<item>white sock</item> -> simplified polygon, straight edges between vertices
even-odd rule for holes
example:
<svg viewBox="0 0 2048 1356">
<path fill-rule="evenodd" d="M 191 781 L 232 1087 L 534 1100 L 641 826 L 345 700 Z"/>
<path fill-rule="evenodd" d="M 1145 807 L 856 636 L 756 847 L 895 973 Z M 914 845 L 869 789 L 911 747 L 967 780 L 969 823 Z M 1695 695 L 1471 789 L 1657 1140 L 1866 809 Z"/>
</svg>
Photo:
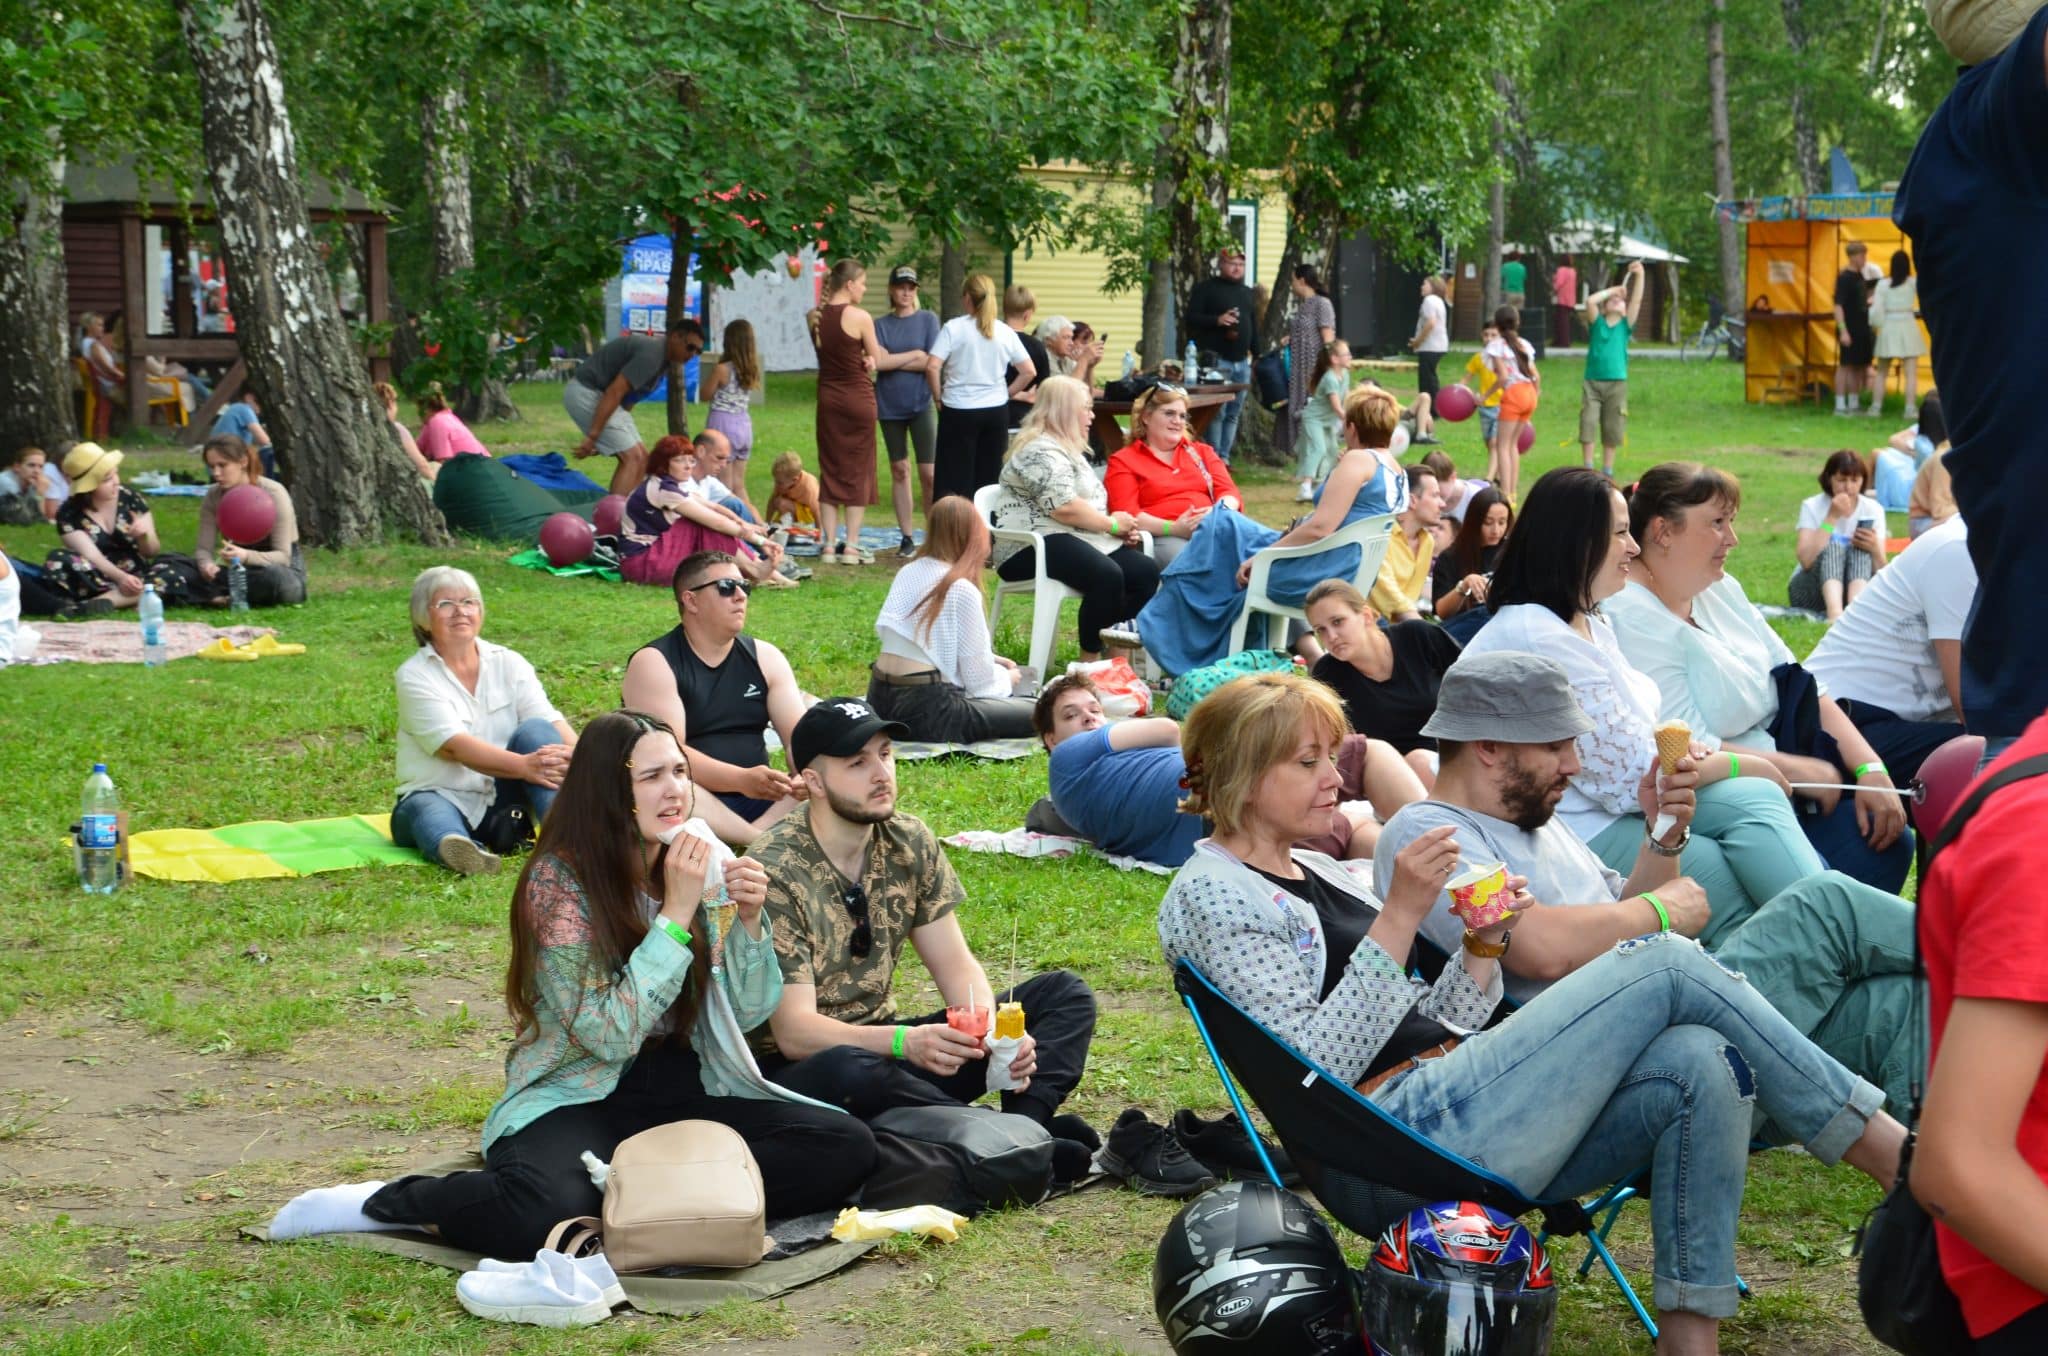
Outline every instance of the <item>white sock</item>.
<svg viewBox="0 0 2048 1356">
<path fill-rule="evenodd" d="M 1841 394 L 1837 394 L 1835 398 L 1835 407 L 1837 411 L 1841 411 L 1847 408 L 1847 397 Z"/>
<path fill-rule="evenodd" d="M 345 1184 L 307 1191 L 285 1204 L 268 1224 L 268 1234 L 273 1241 L 327 1233 L 349 1232 L 402 1231 L 413 1226 L 374 1221 L 363 1213 L 362 1206 L 385 1183 L 377 1181 Z"/>
</svg>

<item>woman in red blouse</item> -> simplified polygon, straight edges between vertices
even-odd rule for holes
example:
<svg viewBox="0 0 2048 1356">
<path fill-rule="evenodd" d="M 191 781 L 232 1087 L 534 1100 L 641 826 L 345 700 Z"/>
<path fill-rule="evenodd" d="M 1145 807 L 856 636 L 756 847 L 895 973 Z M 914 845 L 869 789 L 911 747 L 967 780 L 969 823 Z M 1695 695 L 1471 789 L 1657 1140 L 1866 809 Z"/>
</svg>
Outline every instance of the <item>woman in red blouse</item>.
<svg viewBox="0 0 2048 1356">
<path fill-rule="evenodd" d="M 1210 509 L 1222 504 L 1241 511 L 1243 500 L 1226 464 L 1210 446 L 1189 436 L 1187 393 L 1179 386 L 1161 384 L 1142 393 L 1134 404 L 1131 419 L 1132 442 L 1109 458 L 1104 480 L 1110 512 L 1133 515 L 1135 529 L 1152 533 L 1154 557 L 1162 567 L 1171 562 Z"/>
</svg>

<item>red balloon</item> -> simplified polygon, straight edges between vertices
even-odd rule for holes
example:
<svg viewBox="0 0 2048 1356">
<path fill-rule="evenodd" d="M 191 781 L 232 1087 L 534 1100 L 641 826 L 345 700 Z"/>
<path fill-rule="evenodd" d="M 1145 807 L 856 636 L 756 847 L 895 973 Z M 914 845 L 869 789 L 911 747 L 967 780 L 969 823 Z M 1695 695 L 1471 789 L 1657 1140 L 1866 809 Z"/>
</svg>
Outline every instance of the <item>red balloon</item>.
<svg viewBox="0 0 2048 1356">
<path fill-rule="evenodd" d="M 621 528 L 627 500 L 624 496 L 611 494 L 598 501 L 593 510 L 593 524 L 598 535 L 617 535 Z"/>
<path fill-rule="evenodd" d="M 268 538 L 276 523 L 277 508 L 269 493 L 257 485 L 244 483 L 229 489 L 221 497 L 216 510 L 216 519 L 220 532 L 230 541 L 242 547 L 255 547 Z"/>
<path fill-rule="evenodd" d="M 1524 423 L 1518 436 L 1517 449 L 1519 453 L 1527 453 L 1534 445 L 1536 437 L 1532 423 Z"/>
<path fill-rule="evenodd" d="M 571 512 L 566 511 L 553 514 L 543 523 L 539 536 L 539 544 L 551 564 L 560 567 L 576 564 L 588 558 L 595 548 L 595 532 L 590 522 Z"/>
<path fill-rule="evenodd" d="M 1471 389 L 1460 384 L 1439 389 L 1433 403 L 1433 411 L 1436 416 L 1450 422 L 1461 422 L 1471 417 L 1477 406 L 1477 400 Z"/>
</svg>

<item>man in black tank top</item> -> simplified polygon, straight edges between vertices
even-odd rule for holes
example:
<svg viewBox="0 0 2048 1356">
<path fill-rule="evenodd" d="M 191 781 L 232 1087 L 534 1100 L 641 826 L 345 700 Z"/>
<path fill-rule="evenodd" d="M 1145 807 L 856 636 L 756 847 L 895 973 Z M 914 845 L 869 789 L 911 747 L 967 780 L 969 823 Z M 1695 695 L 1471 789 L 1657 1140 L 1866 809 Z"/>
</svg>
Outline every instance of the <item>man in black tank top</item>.
<svg viewBox="0 0 2048 1356">
<path fill-rule="evenodd" d="M 696 785 L 715 795 L 756 833 L 775 821 L 802 797 L 801 784 L 769 766 L 764 733 L 772 723 L 785 747 L 805 703 L 788 661 L 774 645 L 743 634 L 748 599 L 738 561 L 723 551 L 702 551 L 683 559 L 672 578 L 681 623 L 632 655 L 622 683 L 622 705 L 665 719 L 685 743 Z"/>
</svg>

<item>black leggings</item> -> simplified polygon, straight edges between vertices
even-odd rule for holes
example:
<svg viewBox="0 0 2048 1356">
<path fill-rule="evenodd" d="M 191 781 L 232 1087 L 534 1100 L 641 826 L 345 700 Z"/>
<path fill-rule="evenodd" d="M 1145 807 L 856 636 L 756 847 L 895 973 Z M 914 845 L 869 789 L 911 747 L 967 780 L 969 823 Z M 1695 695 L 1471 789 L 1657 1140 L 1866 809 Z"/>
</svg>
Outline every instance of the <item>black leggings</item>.
<svg viewBox="0 0 2048 1356">
<path fill-rule="evenodd" d="M 1148 555 L 1134 547 L 1121 547 L 1107 555 L 1069 533 L 1048 533 L 1045 537 L 1047 575 L 1080 593 L 1079 648 L 1088 654 L 1101 653 L 1101 629 L 1134 617 L 1158 589 L 1160 568 Z M 1032 579 L 1036 566 L 1034 550 L 1025 549 L 1010 557 L 997 570 L 999 577 L 1012 583 Z"/>
<path fill-rule="evenodd" d="M 33 617 L 57 617 L 72 600 L 44 584 L 39 567 L 36 574 L 30 574 L 24 563 L 10 556 L 9 564 L 19 581 L 20 593 L 20 604 L 22 615 Z"/>
<path fill-rule="evenodd" d="M 2048 1348 L 2048 1305 L 2039 1305 L 1998 1329 L 1977 1339 L 1974 1344 L 1975 1356 L 2036 1356 Z"/>
<path fill-rule="evenodd" d="M 984 409 L 958 409 L 947 406 L 940 407 L 934 465 L 933 502 L 950 494 L 970 499 L 979 488 L 998 482 L 1008 441 L 1007 405 L 1000 404 Z"/>
<path fill-rule="evenodd" d="M 491 1144 L 484 1169 L 437 1177 L 413 1175 L 393 1181 L 375 1193 L 363 1207 L 367 1216 L 386 1223 L 437 1226 L 442 1238 L 454 1246 L 508 1260 L 528 1260 L 541 1249 L 552 1226 L 564 1219 L 599 1213 L 603 1198 L 578 1157 L 585 1149 L 606 1160 L 621 1141 L 652 1127 L 684 1119 L 713 1120 L 730 1126 L 744 1138 L 760 1169 L 770 1221 L 837 1207 L 849 1201 L 874 1167 L 876 1148 L 869 1129 L 852 1115 L 781 1101 L 706 1095 L 696 1052 L 666 1044 L 644 1049 L 624 1073 L 613 1093 L 602 1101 L 558 1108 Z"/>
<path fill-rule="evenodd" d="M 974 1101 L 986 1092 L 987 1060 L 972 1060 L 950 1075 L 942 1075 L 861 1047 L 840 1045 L 793 1063 L 772 1058 L 762 1061 L 770 1080 L 813 1099 L 842 1107 L 863 1120 L 898 1106 L 955 1106 Z M 1096 1001 L 1087 984 L 1070 971 L 1054 971 L 1029 978 L 1010 991 L 996 995 L 996 1002 L 1019 1001 L 1025 1008 L 1027 1027 L 1036 1044 L 1037 1070 L 1024 1093 L 1000 1093 L 1001 1109 L 1046 1124 L 1082 1078 L 1096 1020 Z M 944 1011 L 904 1020 L 905 1026 L 945 1022 Z"/>
</svg>

